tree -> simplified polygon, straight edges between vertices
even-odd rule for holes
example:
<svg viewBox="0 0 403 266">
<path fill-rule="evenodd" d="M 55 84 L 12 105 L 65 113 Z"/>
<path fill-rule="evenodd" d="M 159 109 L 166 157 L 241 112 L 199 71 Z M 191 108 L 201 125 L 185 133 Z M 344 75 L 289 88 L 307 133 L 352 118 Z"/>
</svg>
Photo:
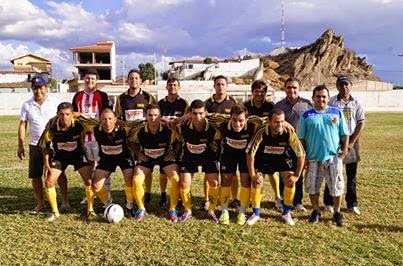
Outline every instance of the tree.
<svg viewBox="0 0 403 266">
<path fill-rule="evenodd" d="M 212 64 L 213 61 L 211 57 L 206 57 L 203 62 L 205 63 L 203 64 Z"/>
<path fill-rule="evenodd" d="M 154 64 L 148 63 L 144 64 L 140 64 L 138 65 L 142 78 L 143 82 L 145 80 L 155 80 L 157 75 L 158 75 L 153 65 Z"/>
</svg>

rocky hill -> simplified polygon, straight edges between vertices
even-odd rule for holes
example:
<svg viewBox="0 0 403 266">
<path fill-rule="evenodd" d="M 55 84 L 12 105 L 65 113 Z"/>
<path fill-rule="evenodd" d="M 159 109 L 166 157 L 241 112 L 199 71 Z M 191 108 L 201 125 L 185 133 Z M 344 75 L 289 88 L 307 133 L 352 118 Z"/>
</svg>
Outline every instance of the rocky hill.
<svg viewBox="0 0 403 266">
<path fill-rule="evenodd" d="M 341 74 L 348 74 L 353 80 L 373 80 L 380 81 L 381 79 L 373 74 L 372 66 L 366 63 L 366 58 L 361 58 L 355 55 L 354 51 L 344 47 L 344 38 L 336 35 L 332 29 L 328 29 L 312 44 L 295 49 L 289 49 L 287 48 L 282 51 L 277 50 L 277 53 L 267 56 L 262 59 L 263 67 L 263 78 L 271 81 L 271 86 L 275 89 L 281 89 L 285 80 L 291 76 L 295 76 L 299 78 L 303 89 L 310 90 L 319 83 L 328 85 L 329 87 L 334 86 L 337 76 Z"/>
</svg>

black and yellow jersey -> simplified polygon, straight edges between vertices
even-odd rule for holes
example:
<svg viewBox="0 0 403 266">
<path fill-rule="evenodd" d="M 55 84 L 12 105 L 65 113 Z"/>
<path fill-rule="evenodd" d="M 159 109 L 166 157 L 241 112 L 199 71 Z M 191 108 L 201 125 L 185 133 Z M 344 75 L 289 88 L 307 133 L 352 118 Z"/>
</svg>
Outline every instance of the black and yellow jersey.
<svg viewBox="0 0 403 266">
<path fill-rule="evenodd" d="M 223 101 L 219 102 L 215 101 L 214 98 L 214 94 L 213 96 L 208 98 L 205 102 L 206 106 L 206 109 L 208 113 L 214 113 L 229 114 L 232 106 L 233 106 L 238 103 L 237 102 L 232 96 L 227 95 L 225 99 Z"/>
<path fill-rule="evenodd" d="M 162 99 L 158 102 L 161 112 L 161 117 L 174 118 L 178 118 L 188 113 L 189 111 L 189 105 L 187 101 L 179 96 L 178 96 L 176 100 L 173 102 L 169 102 L 166 97 Z"/>
<path fill-rule="evenodd" d="M 156 103 L 154 97 L 149 93 L 140 88 L 140 90 L 138 94 L 134 96 L 130 96 L 129 91 L 130 89 L 118 96 L 116 102 L 115 111 L 117 118 L 126 121 L 132 121 L 140 119 L 144 119 L 145 115 L 145 110 L 147 105 Z"/>
<path fill-rule="evenodd" d="M 259 108 L 254 105 L 252 99 L 251 100 L 245 101 L 243 104 L 248 111 L 248 114 L 251 115 L 255 115 L 261 117 L 268 117 L 268 116 L 270 112 L 274 107 L 274 103 L 267 100 L 265 100 L 265 101 L 261 107 L 259 107 Z"/>
</svg>

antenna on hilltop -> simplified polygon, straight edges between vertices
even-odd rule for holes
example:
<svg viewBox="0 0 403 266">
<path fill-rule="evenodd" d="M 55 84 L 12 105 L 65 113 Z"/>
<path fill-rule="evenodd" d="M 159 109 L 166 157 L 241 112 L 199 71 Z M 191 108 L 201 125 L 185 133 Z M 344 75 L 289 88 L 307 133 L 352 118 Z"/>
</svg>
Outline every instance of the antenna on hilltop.
<svg viewBox="0 0 403 266">
<path fill-rule="evenodd" d="M 284 5 L 284 1 L 281 1 L 281 28 L 280 26 L 281 33 L 281 37 L 280 46 L 281 48 L 285 48 L 285 20 L 284 9 L 285 9 Z"/>
</svg>

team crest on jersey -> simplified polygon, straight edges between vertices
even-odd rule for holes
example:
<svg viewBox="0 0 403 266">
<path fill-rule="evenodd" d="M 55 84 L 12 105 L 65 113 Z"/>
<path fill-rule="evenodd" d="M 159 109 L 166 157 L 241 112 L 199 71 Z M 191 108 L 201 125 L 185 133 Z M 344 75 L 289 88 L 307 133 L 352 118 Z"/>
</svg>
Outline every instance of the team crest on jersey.
<svg viewBox="0 0 403 266">
<path fill-rule="evenodd" d="M 230 113 L 231 109 L 230 108 L 226 108 L 225 111 L 225 113 Z"/>
<path fill-rule="evenodd" d="M 244 139 L 239 140 L 233 139 L 226 137 L 226 142 L 228 145 L 229 146 L 235 149 L 245 149 L 247 145 L 247 141 L 248 140 Z"/>
<path fill-rule="evenodd" d="M 331 120 L 332 123 L 335 124 L 337 123 L 337 117 L 333 117 Z"/>
<path fill-rule="evenodd" d="M 245 134 L 240 136 L 242 137 L 240 138 L 245 138 L 245 139 L 249 138 L 249 134 Z"/>
<path fill-rule="evenodd" d="M 76 140 L 80 138 L 82 136 L 78 135 L 74 135 L 76 136 L 73 136 L 73 140 Z"/>
<path fill-rule="evenodd" d="M 115 142 L 116 144 L 120 144 L 124 142 L 124 139 L 119 139 L 115 140 Z"/>
<path fill-rule="evenodd" d="M 139 108 L 144 108 L 145 107 L 144 103 L 138 103 L 137 106 Z"/>
<path fill-rule="evenodd" d="M 207 146 L 205 143 L 196 145 L 194 144 L 186 143 L 186 145 L 189 151 L 194 154 L 200 154 L 204 152 L 206 150 Z"/>
<path fill-rule="evenodd" d="M 279 155 L 284 153 L 285 149 L 284 147 L 270 146 L 265 146 L 264 151 L 265 154 L 272 154 Z"/>
<path fill-rule="evenodd" d="M 77 147 L 77 143 L 76 141 L 74 142 L 63 142 L 57 143 L 57 146 L 59 150 L 64 150 L 70 152 L 70 151 L 74 151 Z"/>
<path fill-rule="evenodd" d="M 164 147 L 159 149 L 144 149 L 144 151 L 145 155 L 151 158 L 154 158 L 155 159 L 163 155 L 165 151 Z"/>
<path fill-rule="evenodd" d="M 122 145 L 113 146 L 101 145 L 101 149 L 104 154 L 109 155 L 117 155 L 122 153 L 122 149 L 123 151 Z"/>
<path fill-rule="evenodd" d="M 159 143 L 158 146 L 161 147 L 165 147 L 166 145 L 166 143 Z"/>
<path fill-rule="evenodd" d="M 204 142 L 204 143 L 209 141 L 206 139 L 200 139 L 200 142 Z"/>
</svg>

